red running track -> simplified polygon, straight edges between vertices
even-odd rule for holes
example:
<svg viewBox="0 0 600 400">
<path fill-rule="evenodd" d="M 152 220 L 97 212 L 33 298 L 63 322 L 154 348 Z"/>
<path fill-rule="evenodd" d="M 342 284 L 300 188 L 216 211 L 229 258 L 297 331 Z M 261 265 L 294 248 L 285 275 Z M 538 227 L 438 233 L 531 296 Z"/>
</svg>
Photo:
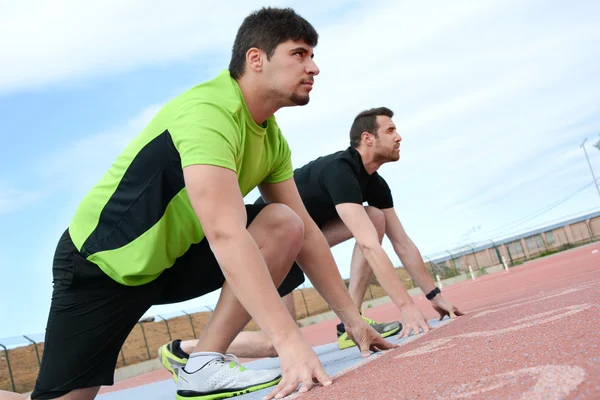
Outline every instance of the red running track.
<svg viewBox="0 0 600 400">
<path fill-rule="evenodd" d="M 444 296 L 468 314 L 425 334 L 418 335 L 398 348 L 366 359 L 361 365 L 336 375 L 333 386 L 313 388 L 308 394 L 290 396 L 309 399 L 496 399 L 600 399 L 600 336 L 598 332 L 600 281 L 600 252 L 593 253 L 600 245 L 594 244 L 530 262 L 507 271 L 485 276 L 442 289 Z M 303 334 L 314 347 L 335 341 L 335 324 L 340 321 L 333 320 L 302 328 Z M 103 388 L 102 392 L 114 391 L 171 378 L 167 371 L 156 371 Z M 399 319 L 400 315 L 396 307 L 391 303 L 365 310 L 366 315 L 379 321 Z M 435 318 L 437 314 L 422 295 L 414 298 L 428 318 Z"/>
<path fill-rule="evenodd" d="M 443 295 L 469 314 L 424 335 L 419 335 L 411 342 L 374 358 L 359 367 L 338 375 L 330 387 L 318 387 L 299 397 L 307 399 L 461 399 L 600 399 L 600 336 L 598 332 L 600 281 L 600 252 L 592 253 L 599 245 L 590 245 L 539 260 L 496 274 L 447 288 Z M 398 311 L 390 303 L 369 311 L 372 317 L 382 319 L 398 318 Z M 431 318 L 436 314 L 427 305 L 419 303 Z"/>
</svg>

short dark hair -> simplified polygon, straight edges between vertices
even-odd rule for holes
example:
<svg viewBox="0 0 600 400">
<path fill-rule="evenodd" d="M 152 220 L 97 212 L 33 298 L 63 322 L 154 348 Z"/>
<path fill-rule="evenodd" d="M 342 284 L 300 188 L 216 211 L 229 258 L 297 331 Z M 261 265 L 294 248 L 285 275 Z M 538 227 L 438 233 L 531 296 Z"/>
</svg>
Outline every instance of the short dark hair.
<svg viewBox="0 0 600 400">
<path fill-rule="evenodd" d="M 269 60 L 278 45 L 289 40 L 301 40 L 311 47 L 316 47 L 318 40 L 318 34 L 313 26 L 291 8 L 280 8 L 264 7 L 259 10 L 255 11 L 245 18 L 237 33 L 232 50 L 232 55 L 229 66 L 230 75 L 235 79 L 241 78 L 245 71 L 246 54 L 249 49 L 255 47 L 265 51 Z"/>
<path fill-rule="evenodd" d="M 385 116 L 392 118 L 394 114 L 393 111 L 385 107 L 379 107 L 363 111 L 356 116 L 350 130 L 350 145 L 356 149 L 360 144 L 363 132 L 368 132 L 376 136 L 378 127 L 377 120 L 377 116 Z"/>
</svg>

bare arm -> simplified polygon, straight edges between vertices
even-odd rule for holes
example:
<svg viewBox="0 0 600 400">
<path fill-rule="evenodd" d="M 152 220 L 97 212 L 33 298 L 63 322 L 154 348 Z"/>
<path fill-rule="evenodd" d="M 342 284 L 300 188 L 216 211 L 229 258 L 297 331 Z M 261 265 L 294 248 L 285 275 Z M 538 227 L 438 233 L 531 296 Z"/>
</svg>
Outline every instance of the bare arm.
<svg viewBox="0 0 600 400">
<path fill-rule="evenodd" d="M 392 263 L 379 242 L 378 235 L 376 230 L 362 205 L 351 203 L 343 203 L 336 206 L 337 211 L 342 221 L 348 228 L 351 232 L 378 280 L 384 289 L 397 306 L 401 307 L 414 304 L 414 303 L 403 283 L 401 281 L 395 271 Z"/>
<path fill-rule="evenodd" d="M 406 233 L 393 207 L 392 208 L 382 210 L 385 218 L 386 234 L 390 240 L 396 253 L 400 259 L 402 264 L 413 278 L 424 293 L 428 293 L 435 288 L 435 284 L 426 269 L 422 256 L 414 243 Z"/>
<path fill-rule="evenodd" d="M 431 292 L 435 287 L 433 280 L 426 270 L 425 264 L 419 250 L 406 233 L 399 220 L 398 216 L 393 208 L 383 209 L 386 225 L 386 234 L 390 240 L 396 253 L 404 266 L 425 294 Z M 431 302 L 433 307 L 440 315 L 440 321 L 446 315 L 452 318 L 465 314 L 444 298 L 441 294 L 437 294 Z"/>
<path fill-rule="evenodd" d="M 273 342 L 282 341 L 297 332 L 297 327 L 279 297 L 261 253 L 252 237 L 246 228 L 247 219 L 242 195 L 239 189 L 237 176 L 233 170 L 210 165 L 192 165 L 184 168 L 184 178 L 189 198 L 204 231 L 206 237 L 228 283 L 239 301 Z"/>
<path fill-rule="evenodd" d="M 297 258 L 298 262 L 314 286 L 327 302 L 339 318 L 347 325 L 363 322 L 344 284 L 328 244 L 323 234 L 306 210 L 293 179 L 289 179 L 283 182 L 274 184 L 261 184 L 259 188 L 262 196 L 267 202 L 275 202 L 285 204 L 298 214 L 303 221 L 305 234 L 303 246 Z"/>
</svg>

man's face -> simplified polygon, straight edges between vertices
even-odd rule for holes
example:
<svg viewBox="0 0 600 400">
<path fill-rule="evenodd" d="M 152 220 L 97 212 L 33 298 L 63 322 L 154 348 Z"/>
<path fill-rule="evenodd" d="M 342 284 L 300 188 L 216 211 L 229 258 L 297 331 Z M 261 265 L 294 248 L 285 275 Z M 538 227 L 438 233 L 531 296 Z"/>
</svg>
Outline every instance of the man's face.
<svg viewBox="0 0 600 400">
<path fill-rule="evenodd" d="M 377 116 L 377 123 L 378 127 L 377 131 L 378 135 L 375 139 L 375 154 L 378 158 L 387 162 L 390 161 L 398 161 L 400 157 L 400 143 L 402 139 L 396 129 L 396 127 L 391 118 L 379 115 L 381 116 Z"/>
<path fill-rule="evenodd" d="M 276 99 L 281 101 L 283 106 L 306 105 L 309 101 L 309 94 L 312 89 L 314 81 L 314 77 L 319 73 L 319 69 L 313 60 L 313 49 L 302 41 L 292 41 L 290 40 L 278 45 L 270 59 L 265 61 L 263 68 L 264 78 L 268 89 L 271 95 Z"/>
</svg>

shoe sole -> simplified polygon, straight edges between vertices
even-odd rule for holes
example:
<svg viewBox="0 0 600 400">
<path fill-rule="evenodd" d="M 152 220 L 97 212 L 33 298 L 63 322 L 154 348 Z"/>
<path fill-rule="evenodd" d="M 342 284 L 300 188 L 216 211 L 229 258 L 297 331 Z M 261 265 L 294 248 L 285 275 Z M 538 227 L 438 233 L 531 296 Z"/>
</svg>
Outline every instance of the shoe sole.
<svg viewBox="0 0 600 400">
<path fill-rule="evenodd" d="M 348 339 L 347 339 L 340 343 L 338 340 L 338 348 L 341 350 L 349 348 L 356 346 L 356 345 L 352 340 Z M 401 330 L 401 324 L 397 329 L 386 332 L 382 334 L 379 334 L 383 337 L 381 338 L 386 338 L 393 335 L 397 333 Z"/>
<path fill-rule="evenodd" d="M 253 392 L 270 387 L 275 385 L 281 381 L 282 377 L 280 376 L 274 380 L 269 382 L 247 388 L 239 390 L 228 392 L 213 394 L 202 395 L 192 396 L 184 396 L 177 393 L 176 398 L 178 400 L 213 400 L 234 397 L 239 396 Z"/>
<path fill-rule="evenodd" d="M 172 374 L 174 382 L 177 383 L 178 381 L 178 374 L 177 372 L 172 366 L 167 355 L 165 354 L 168 352 L 163 352 L 163 348 L 167 345 L 164 345 L 158 348 L 158 358 L 160 359 L 161 363 L 165 369 L 167 369 Z"/>
</svg>

